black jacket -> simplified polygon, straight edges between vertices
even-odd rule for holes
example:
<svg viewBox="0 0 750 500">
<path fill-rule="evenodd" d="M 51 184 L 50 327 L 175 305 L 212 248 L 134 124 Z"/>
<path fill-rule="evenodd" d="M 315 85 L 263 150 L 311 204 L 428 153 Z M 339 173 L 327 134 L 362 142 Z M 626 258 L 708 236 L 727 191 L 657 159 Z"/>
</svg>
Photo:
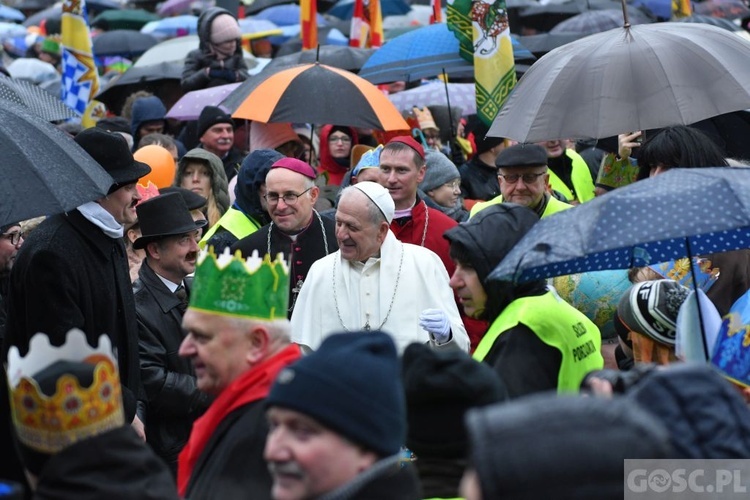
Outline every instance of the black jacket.
<svg viewBox="0 0 750 500">
<path fill-rule="evenodd" d="M 145 424 L 148 442 L 157 454 L 176 470 L 177 458 L 189 437 L 193 421 L 204 412 L 211 402 L 209 396 L 197 390 L 194 371 L 190 360 L 179 356 L 178 350 L 185 335 L 181 325 L 183 315 L 178 306 L 180 302 L 149 266 L 146 259 L 139 270 L 139 277 L 134 286 L 138 328 L 141 378 L 147 395 L 148 409 Z M 189 294 L 192 280 L 186 277 L 185 285 Z"/>
<path fill-rule="evenodd" d="M 500 188 L 497 176 L 497 167 L 488 165 L 481 161 L 478 156 L 474 156 L 473 158 L 459 167 L 459 171 L 461 178 L 461 190 L 463 199 L 488 201 L 500 195 Z"/>
<path fill-rule="evenodd" d="M 290 262 L 290 284 L 288 317 L 291 317 L 296 296 L 295 290 L 299 291 L 301 284 L 306 278 L 313 263 L 327 255 L 324 241 L 326 240 L 329 254 L 338 250 L 337 241 L 335 235 L 335 222 L 329 218 L 323 217 L 319 220 L 317 215 L 313 213 L 312 221 L 308 228 L 298 234 L 295 243 L 275 226 L 271 231 L 271 257 L 275 258 L 278 253 L 282 253 L 285 259 Z M 231 246 L 229 250 L 233 253 L 239 250 L 244 257 L 250 257 L 256 249 L 261 257 L 268 252 L 268 235 L 271 225 L 269 224 Z"/>
<path fill-rule="evenodd" d="M 121 239 L 108 237 L 76 209 L 68 213 L 52 216 L 43 222 L 25 241 L 19 252 L 11 274 L 4 356 L 11 345 L 18 346 L 21 355 L 26 355 L 31 337 L 38 332 L 45 332 L 53 345 L 62 345 L 70 328 L 80 328 L 85 334 L 90 345 L 97 345 L 99 335 L 106 334 L 112 341 L 112 346 L 117 349 L 118 365 L 123 391 L 123 403 L 128 423 L 134 417 L 136 399 L 146 400 L 141 383 L 138 358 L 138 337 L 134 303 L 125 250 Z"/>
<path fill-rule="evenodd" d="M 220 499 L 244 499 L 262 500 L 271 498 L 272 480 L 263 456 L 268 429 L 265 413 L 266 408 L 265 400 L 259 400 L 238 408 L 225 417 L 215 429 L 197 461 L 190 477 L 185 497 L 191 500 Z"/>
<path fill-rule="evenodd" d="M 209 44 L 211 23 L 220 14 L 230 14 L 227 10 L 217 7 L 213 7 L 203 12 L 199 18 L 198 23 L 199 48 L 189 52 L 185 59 L 181 82 L 182 88 L 185 92 L 243 81 L 248 78 L 248 69 L 244 59 L 241 45 L 238 41 L 235 53 L 228 59 L 219 62 L 211 53 Z M 209 74 L 206 74 L 205 68 L 209 68 Z"/>
<path fill-rule="evenodd" d="M 398 461 L 400 456 L 393 456 L 381 460 L 357 476 L 348 483 L 329 493 L 319 496 L 316 500 L 417 500 L 423 498 L 416 470 L 412 463 Z"/>
</svg>

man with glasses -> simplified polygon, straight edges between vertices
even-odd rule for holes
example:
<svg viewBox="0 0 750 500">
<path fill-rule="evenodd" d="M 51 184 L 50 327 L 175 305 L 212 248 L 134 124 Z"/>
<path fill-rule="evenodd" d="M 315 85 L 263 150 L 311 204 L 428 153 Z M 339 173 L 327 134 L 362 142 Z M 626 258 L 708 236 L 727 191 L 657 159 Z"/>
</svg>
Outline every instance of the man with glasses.
<svg viewBox="0 0 750 500">
<path fill-rule="evenodd" d="M 495 163 L 498 168 L 498 178 L 500 186 L 501 194 L 490 201 L 477 203 L 471 210 L 471 217 L 486 207 L 505 202 L 510 202 L 525 206 L 535 211 L 540 218 L 546 217 L 552 214 L 572 207 L 572 205 L 561 201 L 551 195 L 549 185 L 550 176 L 548 172 L 547 159 L 547 153 L 544 147 L 534 144 L 519 144 L 504 149 L 498 156 Z"/>
<path fill-rule="evenodd" d="M 4 338 L 6 317 L 6 313 L 4 301 L 8 291 L 9 283 L 9 276 L 17 254 L 24 240 L 24 234 L 20 226 L 16 223 L 10 223 L 0 227 L 1 234 L 0 235 L 0 344 Z"/>
<path fill-rule="evenodd" d="M 290 265 L 289 318 L 293 310 L 297 296 L 313 263 L 319 259 L 338 250 L 335 233 L 335 224 L 330 218 L 322 218 L 314 208 L 320 189 L 314 184 L 316 173 L 310 165 L 300 160 L 292 158 L 283 158 L 274 162 L 266 177 L 266 190 L 265 199 L 272 222 L 234 244 L 231 248 L 232 253 L 239 250 L 246 259 L 256 250 L 260 256 L 268 253 L 272 259 L 279 253 L 283 253 Z"/>
</svg>

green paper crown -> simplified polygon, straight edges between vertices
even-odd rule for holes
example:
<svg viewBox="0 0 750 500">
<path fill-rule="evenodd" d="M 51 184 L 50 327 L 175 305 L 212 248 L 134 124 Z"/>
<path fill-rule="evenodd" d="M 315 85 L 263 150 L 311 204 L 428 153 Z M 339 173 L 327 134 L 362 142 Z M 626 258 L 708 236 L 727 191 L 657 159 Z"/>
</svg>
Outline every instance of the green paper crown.
<svg viewBox="0 0 750 500">
<path fill-rule="evenodd" d="M 289 271 L 281 253 L 277 255 L 276 260 L 272 262 L 268 253 L 261 259 L 256 251 L 244 261 L 239 251 L 231 255 L 228 248 L 217 258 L 212 247 L 199 255 L 189 307 L 201 311 L 228 316 L 266 320 L 273 320 L 287 317 L 289 286 Z"/>
</svg>

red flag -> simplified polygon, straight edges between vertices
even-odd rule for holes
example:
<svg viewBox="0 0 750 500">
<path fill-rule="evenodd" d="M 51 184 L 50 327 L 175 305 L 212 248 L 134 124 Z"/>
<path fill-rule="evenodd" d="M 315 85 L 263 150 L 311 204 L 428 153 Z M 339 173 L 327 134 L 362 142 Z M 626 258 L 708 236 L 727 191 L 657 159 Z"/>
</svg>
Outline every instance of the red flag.
<svg viewBox="0 0 750 500">
<path fill-rule="evenodd" d="M 369 25 L 365 17 L 364 0 L 355 0 L 354 9 L 351 22 L 350 39 L 349 45 L 353 47 L 365 47 L 367 42 L 367 35 L 369 31 Z"/>
<path fill-rule="evenodd" d="M 317 17 L 317 9 L 316 0 L 300 0 L 301 31 L 302 47 L 303 50 L 317 48 L 318 44 Z"/>
<path fill-rule="evenodd" d="M 430 24 L 434 24 L 442 22 L 441 0 L 430 0 L 431 11 L 430 20 Z"/>
<path fill-rule="evenodd" d="M 380 0 L 355 0 L 354 9 L 352 19 L 350 39 L 349 46 L 364 48 L 377 48 L 381 46 L 384 38 L 383 33 Z"/>
<path fill-rule="evenodd" d="M 367 46 L 371 48 L 377 48 L 381 47 L 384 39 L 383 32 L 381 7 L 380 0 L 369 0 L 369 20 L 370 30 L 369 43 Z"/>
</svg>

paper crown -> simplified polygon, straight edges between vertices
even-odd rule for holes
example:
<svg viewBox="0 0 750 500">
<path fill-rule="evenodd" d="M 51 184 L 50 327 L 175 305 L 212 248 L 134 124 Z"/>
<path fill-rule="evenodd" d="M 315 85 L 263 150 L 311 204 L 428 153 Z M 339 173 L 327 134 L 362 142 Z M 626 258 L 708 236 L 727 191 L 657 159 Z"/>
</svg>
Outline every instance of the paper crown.
<svg viewBox="0 0 750 500">
<path fill-rule="evenodd" d="M 273 320 L 287 317 L 289 286 L 289 269 L 280 252 L 277 256 L 273 263 L 267 253 L 261 260 L 256 251 L 244 261 L 238 251 L 232 256 L 228 248 L 217 258 L 212 248 L 199 254 L 189 307 L 201 311 L 222 315 L 263 320 Z"/>
<path fill-rule="evenodd" d="M 124 417 L 121 398 L 121 389 L 117 365 L 112 353 L 111 342 L 106 335 L 99 336 L 98 347 L 90 347 L 83 332 L 73 328 L 67 334 L 65 343 L 59 347 L 52 346 L 47 335 L 38 333 L 32 337 L 26 357 L 21 357 L 17 347 L 11 347 L 8 354 L 7 372 L 10 389 L 11 414 L 19 442 L 36 453 L 53 454 L 79 441 L 124 425 Z M 89 387 L 68 369 L 72 367 L 81 368 L 92 377 Z"/>
<path fill-rule="evenodd" d="M 415 106 L 412 109 L 412 110 L 419 124 L 419 128 L 422 130 L 429 129 L 439 129 L 436 124 L 430 111 L 429 108 L 425 107 L 421 109 Z"/>
<path fill-rule="evenodd" d="M 732 306 L 728 314 L 723 317 L 719 330 L 711 359 L 711 365 L 729 379 L 738 384 L 750 388 L 750 291 L 739 298 Z"/>
</svg>

